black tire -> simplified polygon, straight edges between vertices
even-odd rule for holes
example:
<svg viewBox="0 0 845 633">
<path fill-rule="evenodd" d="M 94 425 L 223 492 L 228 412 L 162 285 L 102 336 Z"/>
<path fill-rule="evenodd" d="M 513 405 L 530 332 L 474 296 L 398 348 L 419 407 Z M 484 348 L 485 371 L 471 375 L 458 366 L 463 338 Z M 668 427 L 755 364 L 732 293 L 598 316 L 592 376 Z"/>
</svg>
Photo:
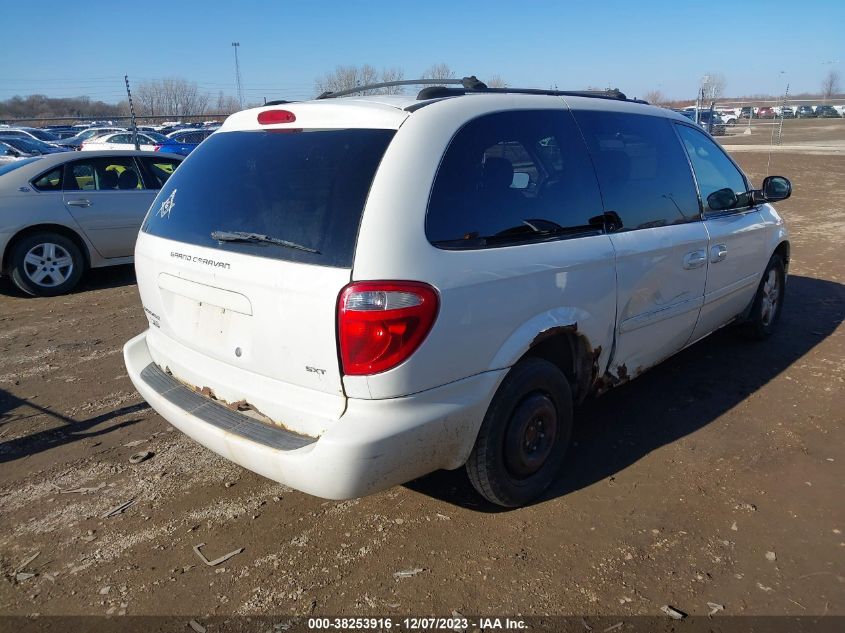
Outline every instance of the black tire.
<svg viewBox="0 0 845 633">
<path fill-rule="evenodd" d="M 783 307 L 785 292 L 785 269 L 783 261 L 779 254 L 773 254 L 764 272 L 752 305 L 745 327 L 746 334 L 751 338 L 757 340 L 762 340 L 770 336 L 775 330 L 780 319 Z M 773 282 L 776 296 L 772 297 L 772 286 Z"/>
<path fill-rule="evenodd" d="M 65 294 L 75 287 L 83 274 L 86 262 L 80 249 L 74 241 L 63 235 L 51 232 L 29 234 L 16 241 L 12 247 L 10 261 L 10 272 L 13 283 L 22 291 L 33 296 L 45 297 Z"/>
<path fill-rule="evenodd" d="M 499 388 L 484 418 L 475 445 L 466 465 L 469 478 L 475 489 L 490 502 L 504 507 L 517 507 L 536 499 L 549 487 L 559 470 L 570 442 L 573 423 L 571 387 L 562 372 L 550 362 L 537 358 L 526 358 L 513 367 Z"/>
</svg>

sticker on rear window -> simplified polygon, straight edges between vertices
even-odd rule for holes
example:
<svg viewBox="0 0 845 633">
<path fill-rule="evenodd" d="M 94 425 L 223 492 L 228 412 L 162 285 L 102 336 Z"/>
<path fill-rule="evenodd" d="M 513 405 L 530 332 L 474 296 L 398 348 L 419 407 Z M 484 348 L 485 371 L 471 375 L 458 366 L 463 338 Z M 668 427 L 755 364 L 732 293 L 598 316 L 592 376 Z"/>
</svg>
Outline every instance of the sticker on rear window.
<svg viewBox="0 0 845 633">
<path fill-rule="evenodd" d="M 177 192 L 177 189 L 174 189 L 168 198 L 162 202 L 158 211 L 158 215 L 162 218 L 169 218 L 173 208 L 175 205 L 175 196 Z"/>
</svg>

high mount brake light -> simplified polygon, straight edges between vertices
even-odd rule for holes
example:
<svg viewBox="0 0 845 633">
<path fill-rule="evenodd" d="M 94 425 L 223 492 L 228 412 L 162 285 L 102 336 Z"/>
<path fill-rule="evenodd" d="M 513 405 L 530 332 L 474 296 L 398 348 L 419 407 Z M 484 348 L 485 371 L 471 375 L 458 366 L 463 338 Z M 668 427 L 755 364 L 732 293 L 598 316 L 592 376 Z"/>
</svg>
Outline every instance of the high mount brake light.
<svg viewBox="0 0 845 633">
<path fill-rule="evenodd" d="M 257 119 L 259 124 L 265 125 L 268 124 L 291 123 L 296 121 L 296 117 L 294 113 L 286 110 L 267 110 L 259 113 Z"/>
<path fill-rule="evenodd" d="M 421 344 L 431 329 L 437 315 L 439 304 L 438 294 L 431 286 L 418 282 L 357 282 L 349 285 L 341 291 L 338 302 L 338 332 L 340 352 L 343 372 L 347 375 L 371 375 L 392 369 L 409 358 Z"/>
</svg>

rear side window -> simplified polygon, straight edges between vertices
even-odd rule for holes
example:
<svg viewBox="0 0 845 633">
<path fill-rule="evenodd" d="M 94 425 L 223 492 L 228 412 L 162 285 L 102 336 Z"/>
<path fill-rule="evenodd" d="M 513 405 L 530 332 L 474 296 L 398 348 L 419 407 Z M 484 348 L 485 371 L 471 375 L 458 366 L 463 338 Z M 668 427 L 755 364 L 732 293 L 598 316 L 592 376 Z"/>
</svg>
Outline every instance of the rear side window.
<svg viewBox="0 0 845 633">
<path fill-rule="evenodd" d="M 62 167 L 60 166 L 36 178 L 32 183 L 35 188 L 40 191 L 60 191 L 62 187 Z"/>
<path fill-rule="evenodd" d="M 502 112 L 484 116 L 467 123 L 455 136 L 445 154 L 435 179 L 426 220 L 426 233 L 430 242 L 442 248 L 481 248 L 595 233 L 603 231 L 601 201 L 595 176 L 585 147 L 570 112 L 562 110 Z"/>
<path fill-rule="evenodd" d="M 222 133 L 211 136 L 192 153 L 189 161 L 169 178 L 151 207 L 142 229 L 149 234 L 191 244 L 261 257 L 338 267 L 350 267 L 362 213 L 378 164 L 396 131 L 369 129 L 272 131 L 266 130 Z M 230 240 L 235 234 L 254 234 L 270 238 L 277 243 Z M 212 233 L 230 235 L 225 242 L 211 237 Z"/>
<path fill-rule="evenodd" d="M 161 189 L 179 165 L 179 161 L 164 158 L 138 157 L 146 172 L 144 179 L 148 189 Z"/>
<path fill-rule="evenodd" d="M 136 190 L 144 187 L 136 166 L 131 157 L 114 157 L 110 158 L 98 157 L 87 160 L 81 160 L 68 164 L 65 169 L 64 190 L 69 191 L 76 191 L 81 190 L 90 191 Z"/>
<path fill-rule="evenodd" d="M 622 231 L 657 227 L 683 223 L 699 219 L 700 215 L 698 198 L 688 161 L 669 120 L 661 117 L 602 111 L 576 111 L 574 115 L 583 132 L 597 171 L 606 211 L 616 213 L 620 218 Z"/>
</svg>

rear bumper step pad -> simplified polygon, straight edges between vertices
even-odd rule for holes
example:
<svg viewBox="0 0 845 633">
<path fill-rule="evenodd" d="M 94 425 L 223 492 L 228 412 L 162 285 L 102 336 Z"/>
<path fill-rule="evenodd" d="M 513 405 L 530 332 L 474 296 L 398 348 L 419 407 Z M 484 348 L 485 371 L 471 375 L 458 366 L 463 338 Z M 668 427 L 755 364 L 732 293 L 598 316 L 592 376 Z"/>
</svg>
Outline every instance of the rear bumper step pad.
<svg viewBox="0 0 845 633">
<path fill-rule="evenodd" d="M 283 428 L 264 423 L 228 408 L 222 404 L 195 392 L 163 371 L 154 363 L 150 363 L 140 372 L 141 379 L 153 390 L 171 403 L 205 422 L 254 442 L 280 450 L 293 450 L 315 443 L 317 439 L 292 432 Z"/>
</svg>

